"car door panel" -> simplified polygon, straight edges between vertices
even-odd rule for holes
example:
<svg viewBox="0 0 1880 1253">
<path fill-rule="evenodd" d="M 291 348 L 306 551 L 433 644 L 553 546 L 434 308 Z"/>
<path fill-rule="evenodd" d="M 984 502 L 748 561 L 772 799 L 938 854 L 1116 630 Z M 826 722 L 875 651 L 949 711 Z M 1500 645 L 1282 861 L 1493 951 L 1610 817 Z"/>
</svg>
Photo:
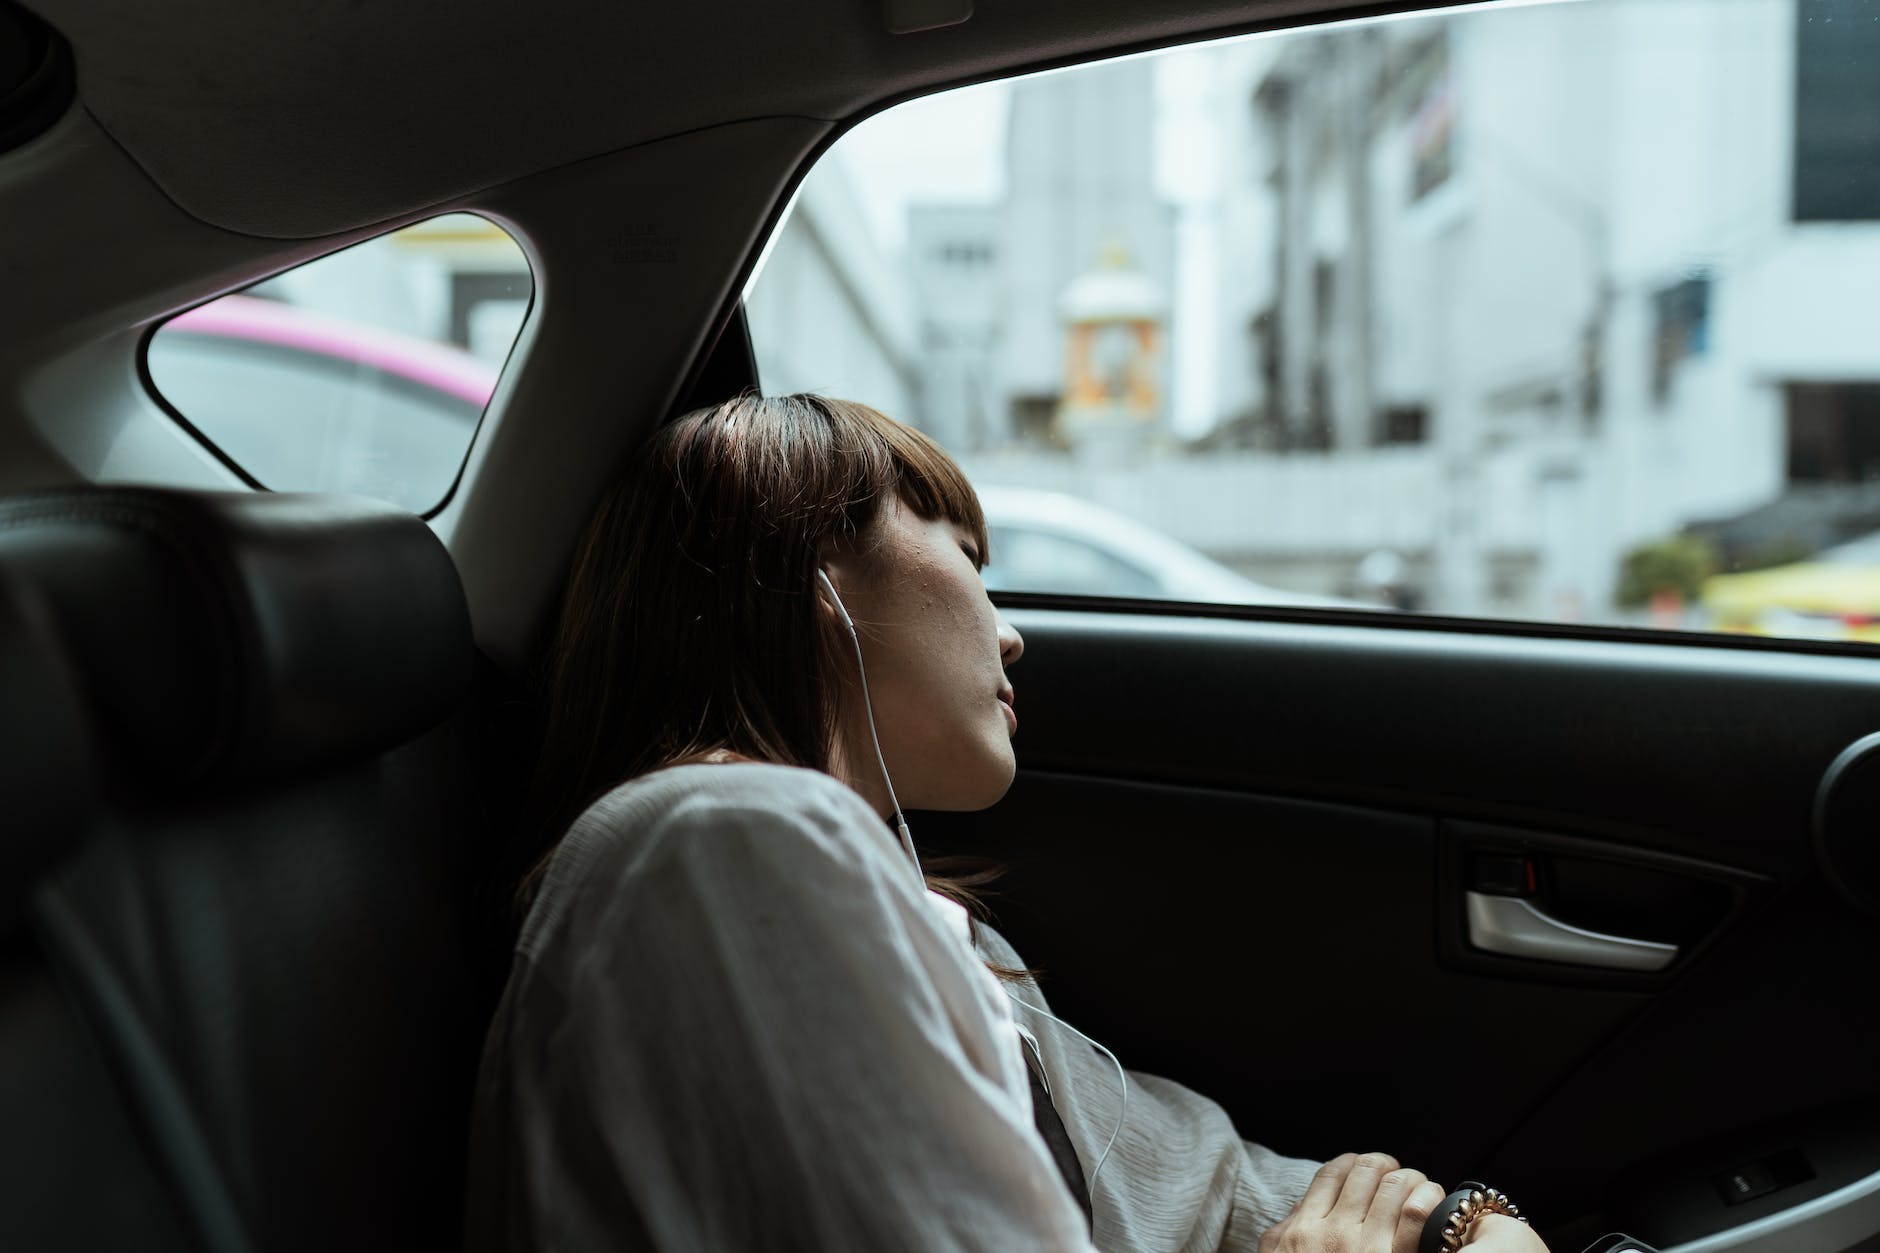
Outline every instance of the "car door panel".
<svg viewBox="0 0 1880 1253">
<path fill-rule="evenodd" d="M 1065 1015 L 1114 1047 L 1128 1066 L 1169 1075 L 1222 1101 L 1246 1135 L 1311 1156 L 1380 1145 L 1444 1178 L 1482 1171 L 1569 1230 L 1630 1212 L 1662 1227 L 1637 1233 L 1669 1245 L 1702 1225 L 1659 1204 L 1702 1163 L 1795 1117 L 1861 1122 L 1861 1102 L 1880 1096 L 1880 1010 L 1849 981 L 1880 962 L 1880 928 L 1831 887 L 1817 866 L 1812 818 L 1819 778 L 1844 747 L 1880 726 L 1880 661 L 1849 650 L 1804 651 L 1612 633 L 1579 637 L 1392 618 L 1312 621 L 1303 613 L 1072 606 L 1038 597 L 1000 597 L 1028 644 L 1017 668 L 1020 774 L 1008 799 L 984 815 L 924 815 L 914 828 L 923 846 L 1003 861 L 993 912 Z M 1481 951 L 1469 930 L 1467 902 L 1483 869 L 1532 878 L 1519 894 L 1574 928 L 1677 946 L 1664 970 L 1614 970 Z M 1759 1204 L 1776 1207 L 1825 1191 L 1841 1166 L 1824 1163 L 1816 1178 Z"/>
<path fill-rule="evenodd" d="M 1638 991 L 1504 983 L 1503 1015 L 1466 1014 L 1476 1024 L 1481 1084 L 1518 1095 L 1470 1119 L 1431 1117 L 1431 1063 L 1457 1047 L 1448 1038 L 1478 980 L 1437 961 L 1437 823 L 1425 816 L 1194 787 L 1027 771 L 992 817 L 998 855 L 1012 866 L 998 883 L 995 910 L 1002 929 L 1040 974 L 1057 1012 L 1115 1048 L 1127 1067 L 1172 1076 L 1224 1103 L 1245 1133 L 1293 1153 L 1320 1155 L 1387 1142 L 1405 1161 L 1473 1161 L 1514 1128 L 1536 1073 L 1564 1073 L 1647 1003 Z M 1076 977 L 1085 969 L 1106 972 L 1101 982 Z M 934 822 L 915 827 L 923 844 Z"/>
<path fill-rule="evenodd" d="M 1822 773 L 1846 745 L 1880 727 L 1880 657 L 1731 647 L 1726 643 L 1626 642 L 1401 626 L 1387 616 L 1363 625 L 1306 621 L 1304 612 L 1271 611 L 1274 621 L 1237 620 L 1232 610 L 1097 613 L 1012 609 L 1029 649 L 1013 676 L 1019 695 L 1021 767 L 1231 787 L 1550 829 L 1680 854 L 1764 875 L 1793 876 L 1813 865 L 1806 825 Z"/>
</svg>

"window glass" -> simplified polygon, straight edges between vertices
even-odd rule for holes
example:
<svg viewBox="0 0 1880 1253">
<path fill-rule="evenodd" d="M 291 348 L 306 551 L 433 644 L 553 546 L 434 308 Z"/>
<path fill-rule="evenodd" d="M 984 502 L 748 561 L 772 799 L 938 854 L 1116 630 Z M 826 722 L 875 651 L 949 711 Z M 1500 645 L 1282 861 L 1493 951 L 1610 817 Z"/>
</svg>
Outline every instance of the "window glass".
<svg viewBox="0 0 1880 1253">
<path fill-rule="evenodd" d="M 955 453 L 985 497 L 995 533 L 992 578 L 1013 588 L 1880 640 L 1880 559 L 1861 538 L 1880 535 L 1880 348 L 1872 296 L 1880 284 L 1880 10 L 1873 0 L 1592 0 L 1455 10 L 1253 36 L 966 89 L 899 106 L 856 127 L 812 169 L 745 297 L 764 387 L 848 395 L 918 424 Z"/>
<path fill-rule="evenodd" d="M 154 388 L 195 431 L 265 488 L 367 494 L 422 513 L 438 506 L 451 487 L 528 307 L 533 285 L 525 259 L 512 237 L 479 216 L 460 214 L 439 217 L 313 262 L 175 317 L 154 332 L 147 349 L 147 367 Z"/>
<path fill-rule="evenodd" d="M 1130 597 L 1155 596 L 1162 590 L 1151 571 L 1132 564 L 1083 538 L 1038 530 L 1021 525 L 989 527 L 988 536 L 992 558 L 983 572 L 987 587 L 993 590 L 1014 589 Z"/>
</svg>

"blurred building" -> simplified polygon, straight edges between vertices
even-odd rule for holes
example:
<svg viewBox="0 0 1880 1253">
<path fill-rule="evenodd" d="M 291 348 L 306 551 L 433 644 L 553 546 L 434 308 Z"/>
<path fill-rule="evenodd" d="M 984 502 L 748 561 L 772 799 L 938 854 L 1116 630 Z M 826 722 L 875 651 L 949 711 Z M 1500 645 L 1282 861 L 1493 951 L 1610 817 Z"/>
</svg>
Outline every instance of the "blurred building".
<svg viewBox="0 0 1880 1253">
<path fill-rule="evenodd" d="M 1880 56 L 1880 25 L 1821 36 L 1842 0 L 1658 1 L 1535 7 L 1363 27 L 1271 42 L 1250 62 L 1245 127 L 1223 131 L 1258 179 L 1225 182 L 1226 195 L 1259 202 L 1223 211 L 1270 223 L 1268 260 L 1223 263 L 1254 280 L 1229 290 L 1220 325 L 1247 329 L 1223 368 L 1248 372 L 1222 385 L 1247 398 L 1230 445 L 1325 455 L 1363 480 L 1376 456 L 1428 458 L 1435 488 L 1427 537 L 1434 605 L 1450 612 L 1604 616 L 1622 551 L 1697 520 L 1750 511 L 1797 485 L 1880 474 L 1880 353 L 1866 294 L 1880 288 L 1880 78 L 1852 68 Z"/>
<path fill-rule="evenodd" d="M 1007 429 L 1006 405 L 996 379 L 999 314 L 999 209 L 993 205 L 913 205 L 908 216 L 908 254 L 918 323 L 920 407 L 928 432 L 949 448 L 972 452 L 1002 440 Z"/>
<path fill-rule="evenodd" d="M 1005 402 L 1009 436 L 1025 442 L 1056 442 L 1058 413 L 1065 399 L 1072 343 L 1064 302 L 1074 283 L 1095 272 L 1126 267 L 1162 293 L 1170 288 L 1174 267 L 1172 210 L 1156 193 L 1153 65 L 1138 59 L 1027 79 L 1013 87 L 1006 154 L 1008 192 L 1000 217 L 998 388 Z M 1157 399 L 1166 392 L 1165 366 L 1158 364 L 1147 384 Z"/>
<path fill-rule="evenodd" d="M 1101 333 L 1073 336 L 1072 315 L 1089 304 L 1086 298 L 1127 271 L 1138 288 L 1166 293 L 1174 266 L 1173 216 L 1155 189 L 1153 66 L 1142 59 L 1025 79 L 1012 87 L 1005 151 L 1007 196 L 996 206 L 917 204 L 909 214 L 909 249 L 923 357 L 921 371 L 924 421 L 949 446 L 969 453 L 1013 445 L 1065 448 L 1076 436 L 1058 422 L 1077 369 L 1089 380 L 1099 363 L 1090 350 L 1116 357 L 1121 342 Z M 1151 353 L 1131 351 L 1133 407 L 1148 402 L 1140 425 L 1153 428 L 1164 418 L 1167 374 L 1163 326 Z M 1088 394 L 1071 403 L 1091 413 Z"/>
<path fill-rule="evenodd" d="M 921 344 L 907 269 L 874 236 L 843 162 L 825 160 L 800 187 L 795 205 L 770 244 L 758 281 L 746 289 L 745 300 L 763 390 L 772 394 L 809 391 L 865 401 L 897 417 L 924 425 L 928 421 L 922 401 Z"/>
</svg>

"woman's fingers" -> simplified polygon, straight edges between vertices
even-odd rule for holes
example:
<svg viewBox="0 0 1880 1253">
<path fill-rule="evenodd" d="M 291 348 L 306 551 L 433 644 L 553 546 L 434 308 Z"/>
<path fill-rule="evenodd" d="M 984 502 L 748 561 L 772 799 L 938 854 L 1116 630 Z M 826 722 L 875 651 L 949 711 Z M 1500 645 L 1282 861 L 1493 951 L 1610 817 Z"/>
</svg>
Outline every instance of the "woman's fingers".
<svg viewBox="0 0 1880 1253">
<path fill-rule="evenodd" d="M 1379 1152 L 1361 1155 L 1346 1154 L 1322 1166 L 1304 1198 L 1290 1215 L 1261 1238 L 1260 1253 L 1418 1253 L 1423 1224 L 1447 1194 L 1420 1171 L 1401 1168 L 1393 1157 Z"/>
<path fill-rule="evenodd" d="M 1319 1218 L 1330 1212 L 1341 1194 L 1346 1178 L 1358 1161 L 1358 1155 L 1346 1153 L 1325 1163 L 1316 1174 L 1296 1212 L 1310 1219 Z"/>
<path fill-rule="evenodd" d="M 1367 1153 L 1357 1158 L 1346 1175 L 1339 1195 L 1331 1210 L 1332 1217 L 1356 1224 L 1365 1220 L 1381 1183 L 1387 1174 L 1398 1170 L 1399 1164 L 1391 1155 L 1380 1153 Z"/>
<path fill-rule="evenodd" d="M 1398 1214 L 1390 1247 L 1392 1253 L 1418 1253 L 1422 1233 L 1429 1216 L 1441 1205 L 1447 1194 L 1442 1186 L 1419 1176 L 1421 1180 L 1408 1190 Z"/>
<path fill-rule="evenodd" d="M 1396 1168 L 1385 1173 L 1379 1181 L 1364 1218 L 1365 1224 L 1389 1228 L 1394 1226 L 1405 1198 L 1417 1186 L 1428 1180 L 1422 1172 L 1407 1168 Z"/>
<path fill-rule="evenodd" d="M 1258 1245 L 1257 1253 L 1275 1253 L 1282 1248 L 1281 1242 L 1292 1227 L 1299 1212 L 1299 1206 L 1295 1205 L 1282 1220 L 1270 1227 L 1262 1236 Z"/>
</svg>

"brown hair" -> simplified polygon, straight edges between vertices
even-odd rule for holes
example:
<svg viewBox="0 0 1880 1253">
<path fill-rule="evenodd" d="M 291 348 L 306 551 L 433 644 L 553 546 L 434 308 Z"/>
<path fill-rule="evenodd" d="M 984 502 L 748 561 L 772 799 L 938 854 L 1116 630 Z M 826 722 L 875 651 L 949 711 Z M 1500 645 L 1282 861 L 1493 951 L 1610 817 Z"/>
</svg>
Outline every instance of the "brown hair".
<svg viewBox="0 0 1880 1253">
<path fill-rule="evenodd" d="M 579 543 L 546 667 L 546 726 L 533 789 L 534 866 L 521 887 L 525 899 L 563 832 L 579 813 L 615 786 L 654 770 L 720 754 L 826 771 L 836 731 L 836 669 L 845 657 L 814 587 L 824 544 L 862 537 L 892 494 L 922 518 L 957 522 L 973 531 L 982 555 L 988 548 L 979 500 L 958 466 L 929 437 L 862 404 L 805 394 L 766 398 L 749 394 L 687 415 L 664 427 L 603 501 Z M 930 886 L 970 903 L 968 878 L 930 878 Z"/>
</svg>

